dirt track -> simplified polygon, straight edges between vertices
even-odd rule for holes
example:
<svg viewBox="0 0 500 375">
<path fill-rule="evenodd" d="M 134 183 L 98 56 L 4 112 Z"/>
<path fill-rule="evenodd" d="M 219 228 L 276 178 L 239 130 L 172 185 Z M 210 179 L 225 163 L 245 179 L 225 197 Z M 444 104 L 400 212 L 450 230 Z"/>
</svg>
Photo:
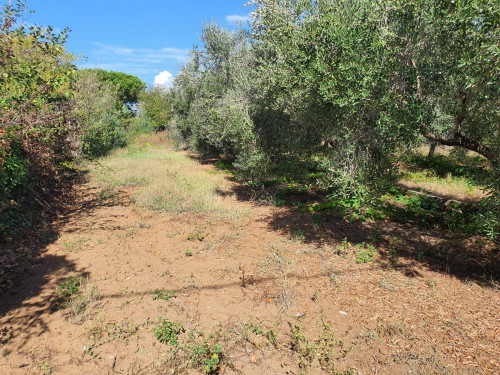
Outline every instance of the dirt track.
<svg viewBox="0 0 500 375">
<path fill-rule="evenodd" d="M 405 227 L 388 224 L 380 234 L 384 240 L 370 262 L 357 264 L 358 244 L 370 238 L 371 224 L 333 221 L 317 224 L 308 215 L 291 212 L 285 208 L 257 205 L 230 194 L 224 199 L 235 210 L 249 212 L 235 220 L 224 220 L 200 214 L 169 215 L 135 207 L 130 199 L 134 191 L 125 190 L 111 200 L 101 201 L 97 188 L 87 185 L 81 187 L 79 204 L 60 217 L 60 237 L 46 248 L 38 266 L 26 274 L 20 284 L 1 300 L 0 313 L 1 345 L 0 374 L 144 374 L 203 373 L 189 367 L 187 360 L 167 361 L 171 347 L 156 340 L 152 331 L 160 317 L 184 324 L 185 334 L 194 331 L 220 343 L 224 352 L 220 374 L 297 374 L 303 370 L 311 374 L 354 369 L 361 374 L 494 374 L 500 372 L 500 301 L 498 289 L 473 279 L 467 280 L 428 262 L 417 260 L 418 244 L 442 241 Z M 81 312 L 71 307 L 58 308 L 56 287 L 70 275 L 83 276 L 82 294 L 97 291 Z M 177 295 L 168 301 L 152 300 L 156 289 L 166 290 Z M 254 325 L 275 332 L 277 338 L 273 343 L 255 330 Z M 307 350 L 309 343 L 316 346 L 310 364 Z M 327 346 L 331 351 L 321 363 L 318 358 Z M 291 334 L 301 326 L 302 340 Z M 325 332 L 331 333 L 329 341 L 321 338 Z M 341 245 L 343 237 L 352 242 Z"/>
</svg>

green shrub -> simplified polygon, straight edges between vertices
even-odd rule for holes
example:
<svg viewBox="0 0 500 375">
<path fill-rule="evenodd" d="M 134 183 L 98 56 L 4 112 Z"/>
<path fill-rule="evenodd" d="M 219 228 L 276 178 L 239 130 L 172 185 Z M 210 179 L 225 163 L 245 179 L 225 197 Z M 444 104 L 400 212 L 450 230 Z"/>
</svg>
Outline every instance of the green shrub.
<svg viewBox="0 0 500 375">
<path fill-rule="evenodd" d="M 190 357 L 191 363 L 194 368 L 203 368 L 206 374 L 215 374 L 219 372 L 220 368 L 221 361 L 223 356 L 222 348 L 220 344 L 216 344 L 210 347 L 207 342 L 204 341 L 200 344 L 193 344 L 189 347 L 190 353 Z"/>
<path fill-rule="evenodd" d="M 127 136 L 119 120 L 117 119 L 113 119 L 108 122 L 94 124 L 87 127 L 85 133 L 82 138 L 82 151 L 84 155 L 90 158 L 94 158 L 106 155 L 110 151 L 114 148 L 118 147 L 122 147 L 126 145 Z"/>
<path fill-rule="evenodd" d="M 173 116 L 171 102 L 168 90 L 161 86 L 153 86 L 139 95 L 139 100 L 140 116 L 143 116 L 151 123 L 155 130 L 164 130 L 168 128 Z"/>
<path fill-rule="evenodd" d="M 136 137 L 142 134 L 148 134 L 153 133 L 156 129 L 152 122 L 145 116 L 141 115 L 132 118 L 129 122 L 127 129 L 127 136 L 129 141 L 131 141 Z"/>
<path fill-rule="evenodd" d="M 69 81 L 74 69 L 72 62 L 74 57 L 65 51 L 66 30 L 57 35 L 51 27 L 44 28 L 37 26 L 28 28 L 18 26 L 25 15 L 26 6 L 24 1 L 14 0 L 0 5 L 0 241 L 9 240 L 24 226 L 30 223 L 29 212 L 35 208 L 38 212 L 54 203 L 62 188 L 60 165 L 69 160 L 71 146 L 68 141 L 74 134 L 68 111 Z"/>
<path fill-rule="evenodd" d="M 0 136 L 0 231 L 3 240 L 6 240 L 18 230 L 27 224 L 26 220 L 20 213 L 23 201 L 23 195 L 28 183 L 28 163 L 22 156 L 22 144 L 18 141 L 9 142 L 4 138 Z"/>
</svg>

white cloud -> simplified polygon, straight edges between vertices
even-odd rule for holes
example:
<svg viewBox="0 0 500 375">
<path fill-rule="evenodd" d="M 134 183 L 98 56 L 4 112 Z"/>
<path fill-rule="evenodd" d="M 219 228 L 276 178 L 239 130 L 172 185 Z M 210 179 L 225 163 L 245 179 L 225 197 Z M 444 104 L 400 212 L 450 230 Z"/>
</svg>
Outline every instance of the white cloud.
<svg viewBox="0 0 500 375">
<path fill-rule="evenodd" d="M 155 86 L 162 86 L 166 88 L 170 88 L 173 87 L 174 80 L 174 76 L 168 71 L 164 71 L 160 72 L 155 78 L 154 83 Z"/>
<path fill-rule="evenodd" d="M 100 43 L 92 43 L 99 48 L 91 51 L 93 56 L 106 56 L 119 57 L 121 61 L 157 64 L 170 59 L 182 64 L 189 60 L 189 49 L 183 49 L 167 47 L 158 49 L 144 48 L 131 48 Z"/>
<path fill-rule="evenodd" d="M 227 22 L 234 22 L 232 23 L 242 22 L 244 23 L 249 21 L 250 19 L 251 18 L 247 15 L 248 16 L 234 15 L 227 15 L 225 18 Z"/>
<path fill-rule="evenodd" d="M 94 42 L 93 48 L 89 50 L 86 59 L 80 63 L 82 68 L 99 68 L 107 70 L 119 71 L 138 76 L 150 85 L 156 75 L 159 80 L 157 74 L 168 68 L 170 73 L 177 66 L 181 66 L 190 60 L 190 50 L 170 47 L 147 48 L 116 45 Z"/>
</svg>

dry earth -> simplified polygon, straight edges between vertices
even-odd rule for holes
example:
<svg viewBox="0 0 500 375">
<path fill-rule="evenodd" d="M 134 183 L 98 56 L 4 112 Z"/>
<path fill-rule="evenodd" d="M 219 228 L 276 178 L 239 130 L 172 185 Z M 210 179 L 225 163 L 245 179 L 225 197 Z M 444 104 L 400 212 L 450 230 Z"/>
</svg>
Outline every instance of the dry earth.
<svg viewBox="0 0 500 375">
<path fill-rule="evenodd" d="M 122 190 L 118 196 L 102 201 L 98 188 L 88 184 L 80 187 L 78 203 L 59 218 L 59 238 L 47 246 L 35 268 L 28 269 L 18 284 L 0 300 L 0 374 L 204 374 L 204 366 L 193 364 L 188 352 L 196 342 L 219 343 L 223 349 L 217 371 L 222 374 L 338 374 L 350 371 L 355 374 L 500 374 L 500 295 L 496 284 L 487 280 L 489 271 L 498 267 L 498 251 L 481 239 L 458 239 L 385 222 L 377 234 L 379 245 L 370 262 L 358 264 L 360 253 L 369 250 L 356 245 L 373 238 L 373 223 L 314 222 L 310 216 L 244 199 L 239 185 L 232 183 L 223 200 L 238 214 L 229 220 L 203 214 L 172 215 L 139 208 L 132 203 L 133 190 Z M 81 295 L 86 303 L 66 305 L 58 301 L 57 287 L 71 275 L 83 277 Z M 161 317 L 183 325 L 178 347 L 157 341 L 153 332 Z M 473 264 L 470 255 L 471 269 L 457 267 L 450 260 L 465 254 L 485 254 L 489 264 Z M 169 301 L 153 298 L 157 289 L 176 294 Z M 433 249 L 441 254 L 438 261 L 423 255 L 426 249 Z M 198 164 L 199 168 L 209 171 L 213 166 Z"/>
</svg>

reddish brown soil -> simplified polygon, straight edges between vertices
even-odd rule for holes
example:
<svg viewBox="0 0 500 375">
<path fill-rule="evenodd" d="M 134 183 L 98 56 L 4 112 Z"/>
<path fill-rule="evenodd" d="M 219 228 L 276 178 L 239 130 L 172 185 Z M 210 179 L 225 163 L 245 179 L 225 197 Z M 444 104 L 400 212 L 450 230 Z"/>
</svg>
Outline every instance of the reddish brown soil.
<svg viewBox="0 0 500 375">
<path fill-rule="evenodd" d="M 86 185 L 81 187 L 79 204 L 60 217 L 60 237 L 47 246 L 38 265 L 24 275 L 20 283 L 0 300 L 1 374 L 195 374 L 204 372 L 190 367 L 187 357 L 168 361 L 172 346 L 158 342 L 153 333 L 159 317 L 182 323 L 186 331 L 180 335 L 184 341 L 190 330 L 199 330 L 210 340 L 221 343 L 224 354 L 220 369 L 221 374 L 332 374 L 334 369 L 363 374 L 500 374 L 500 294 L 494 282 L 487 283 L 489 274 L 498 264 L 496 250 L 482 240 L 448 238 L 431 233 L 423 233 L 412 227 L 385 223 L 380 231 L 381 243 L 372 261 L 358 265 L 355 245 L 374 236 L 370 223 L 347 223 L 333 220 L 320 224 L 312 222 L 311 216 L 242 200 L 243 193 L 225 197 L 234 209 L 246 208 L 251 213 L 237 221 L 228 221 L 201 214 L 170 215 L 135 207 L 130 200 L 132 191 L 124 191 L 112 201 L 99 202 L 97 188 Z M 57 286 L 70 275 L 82 275 L 86 280 L 84 294 L 93 286 L 101 293 L 78 315 L 70 308 L 56 308 Z M 333 333 L 330 357 L 321 363 L 316 358 L 307 366 L 307 345 L 316 343 L 319 348 L 323 324 L 329 325 Z M 245 328 L 245 324 L 274 330 L 277 335 L 276 346 Z M 169 301 L 152 300 L 155 289 L 169 290 L 177 295 Z M 300 324 L 305 338 L 299 344 L 292 336 L 291 326 Z M 435 249 L 436 258 L 421 255 L 423 249 Z M 465 263 L 459 263 L 460 254 L 472 254 Z M 337 246 L 346 237 L 353 245 Z"/>
</svg>

